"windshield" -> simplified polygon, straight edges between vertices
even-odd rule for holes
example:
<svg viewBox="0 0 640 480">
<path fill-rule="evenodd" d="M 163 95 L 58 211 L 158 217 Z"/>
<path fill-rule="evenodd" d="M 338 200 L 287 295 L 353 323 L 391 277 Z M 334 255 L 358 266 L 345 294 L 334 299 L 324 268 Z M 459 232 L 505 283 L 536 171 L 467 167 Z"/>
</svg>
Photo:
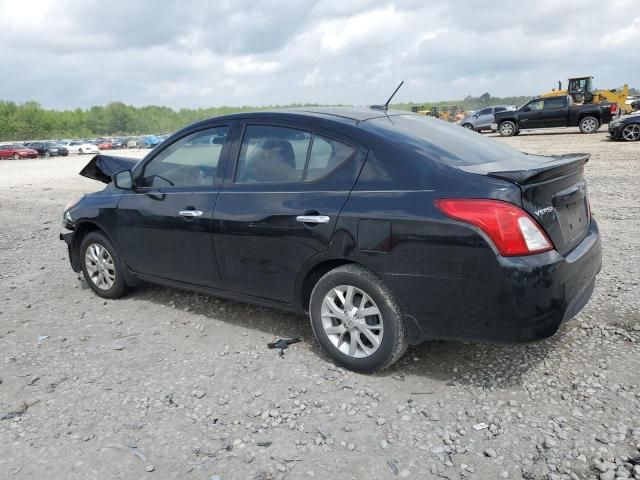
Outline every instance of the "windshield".
<svg viewBox="0 0 640 480">
<path fill-rule="evenodd" d="M 409 114 L 375 118 L 362 123 L 365 127 L 369 126 L 376 130 L 382 130 L 385 137 L 397 139 L 413 147 L 426 157 L 450 165 L 465 166 L 496 162 L 505 159 L 523 156 L 522 152 L 454 124 L 420 115 L 413 115 Z"/>
</svg>

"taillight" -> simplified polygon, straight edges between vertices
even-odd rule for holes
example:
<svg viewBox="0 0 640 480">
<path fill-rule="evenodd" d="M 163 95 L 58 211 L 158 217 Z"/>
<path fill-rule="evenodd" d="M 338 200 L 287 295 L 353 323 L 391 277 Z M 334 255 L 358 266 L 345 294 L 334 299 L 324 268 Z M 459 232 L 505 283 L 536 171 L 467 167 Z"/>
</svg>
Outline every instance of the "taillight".
<svg viewBox="0 0 640 480">
<path fill-rule="evenodd" d="M 507 202 L 497 200 L 477 199 L 439 199 L 435 201 L 436 207 L 446 215 L 451 218 L 471 224 L 479 228 L 488 235 L 503 256 L 517 256 L 528 255 L 548 251 L 553 248 L 552 244 L 537 222 L 526 212 L 517 206 Z"/>
<path fill-rule="evenodd" d="M 610 107 L 611 114 L 614 115 L 617 113 L 618 109 L 618 104 L 616 103 L 612 103 Z"/>
</svg>

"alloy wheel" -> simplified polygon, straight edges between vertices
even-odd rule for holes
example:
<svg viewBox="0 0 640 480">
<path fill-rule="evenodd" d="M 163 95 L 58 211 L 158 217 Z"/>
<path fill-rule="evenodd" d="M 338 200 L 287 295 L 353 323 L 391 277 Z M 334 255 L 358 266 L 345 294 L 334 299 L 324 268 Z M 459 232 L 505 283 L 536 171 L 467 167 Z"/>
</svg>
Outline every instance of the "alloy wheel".
<svg viewBox="0 0 640 480">
<path fill-rule="evenodd" d="M 632 124 L 627 126 L 623 129 L 622 134 L 624 140 L 629 141 L 636 141 L 640 140 L 640 124 Z"/>
<path fill-rule="evenodd" d="M 513 125 L 510 123 L 505 123 L 501 125 L 500 130 L 500 131 L 503 135 L 508 136 L 512 134 L 514 129 Z"/>
<path fill-rule="evenodd" d="M 103 245 L 96 243 L 92 243 L 87 247 L 85 255 L 85 264 L 88 275 L 93 284 L 101 290 L 108 290 L 112 288 L 116 278 L 115 265 L 113 259 L 108 251 Z"/>
<path fill-rule="evenodd" d="M 322 325 L 325 333 L 335 348 L 344 354 L 354 358 L 362 358 L 369 357 L 377 351 L 382 342 L 384 330 L 381 312 L 371 297 L 361 289 L 350 285 L 342 285 L 332 288 L 325 296 L 322 304 L 321 313 Z"/>
<path fill-rule="evenodd" d="M 591 118 L 588 118 L 582 121 L 583 130 L 587 133 L 589 133 L 593 131 L 597 128 L 597 123 L 595 119 Z"/>
</svg>

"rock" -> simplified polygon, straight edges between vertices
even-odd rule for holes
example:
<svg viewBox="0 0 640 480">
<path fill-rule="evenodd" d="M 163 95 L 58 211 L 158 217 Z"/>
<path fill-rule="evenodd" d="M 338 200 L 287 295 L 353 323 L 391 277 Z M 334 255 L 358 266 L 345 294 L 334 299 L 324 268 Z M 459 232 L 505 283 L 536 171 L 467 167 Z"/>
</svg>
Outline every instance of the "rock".
<svg viewBox="0 0 640 480">
<path fill-rule="evenodd" d="M 197 389 L 193 389 L 195 390 L 192 390 L 191 395 L 197 398 L 202 398 L 206 395 L 205 392 L 202 391 Z"/>
<path fill-rule="evenodd" d="M 145 467 L 145 471 L 148 472 L 153 472 L 155 469 L 156 468 L 152 465 L 148 465 Z"/>
<path fill-rule="evenodd" d="M 619 478 L 629 478 L 630 476 L 630 474 L 628 470 L 623 466 L 619 466 L 616 472 L 615 473 L 616 479 Z"/>
<path fill-rule="evenodd" d="M 492 458 L 496 458 L 498 455 L 495 449 L 491 448 L 486 448 L 483 453 L 487 457 Z"/>
<path fill-rule="evenodd" d="M 600 474 L 599 479 L 602 480 L 614 480 L 615 478 L 615 472 L 614 470 L 610 470 L 606 472 Z"/>
<path fill-rule="evenodd" d="M 407 469 L 403 469 L 399 474 L 400 477 L 408 477 L 410 475 L 410 471 Z"/>
<path fill-rule="evenodd" d="M 380 426 L 384 425 L 386 423 L 386 419 L 385 419 L 381 417 L 377 419 L 377 425 Z"/>
<path fill-rule="evenodd" d="M 543 447 L 546 449 L 550 449 L 555 447 L 556 445 L 555 439 L 554 441 L 553 438 L 547 436 L 544 441 L 543 443 Z"/>
<path fill-rule="evenodd" d="M 352 451 L 355 450 L 356 446 L 355 443 L 349 443 L 347 447 L 348 449 L 348 450 Z"/>
</svg>

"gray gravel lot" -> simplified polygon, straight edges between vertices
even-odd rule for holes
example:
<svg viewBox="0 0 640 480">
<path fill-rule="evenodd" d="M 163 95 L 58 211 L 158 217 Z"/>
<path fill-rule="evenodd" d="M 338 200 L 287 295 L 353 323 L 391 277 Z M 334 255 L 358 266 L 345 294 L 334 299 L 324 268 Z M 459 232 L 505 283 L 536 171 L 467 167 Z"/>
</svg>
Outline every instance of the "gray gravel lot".
<svg viewBox="0 0 640 480">
<path fill-rule="evenodd" d="M 105 301 L 94 295 L 70 269 L 64 244 L 58 240 L 62 208 L 72 196 L 102 187 L 76 174 L 90 157 L 0 162 L 0 479 L 184 478 L 203 479 L 337 478 L 352 479 L 432 478 L 455 479 L 593 479 L 640 478 L 640 144 L 609 143 L 604 132 L 583 136 L 570 129 L 501 139 L 521 150 L 537 153 L 592 152 L 587 171 L 593 213 L 601 225 L 605 261 L 591 303 L 551 339 L 528 345 L 500 346 L 432 341 L 410 349 L 404 359 L 388 370 L 375 375 L 360 375 L 335 367 L 319 349 L 305 317 L 155 286 L 141 286 L 123 300 Z M 279 336 L 300 336 L 303 341 L 290 347 L 282 359 L 265 344 Z"/>
</svg>

